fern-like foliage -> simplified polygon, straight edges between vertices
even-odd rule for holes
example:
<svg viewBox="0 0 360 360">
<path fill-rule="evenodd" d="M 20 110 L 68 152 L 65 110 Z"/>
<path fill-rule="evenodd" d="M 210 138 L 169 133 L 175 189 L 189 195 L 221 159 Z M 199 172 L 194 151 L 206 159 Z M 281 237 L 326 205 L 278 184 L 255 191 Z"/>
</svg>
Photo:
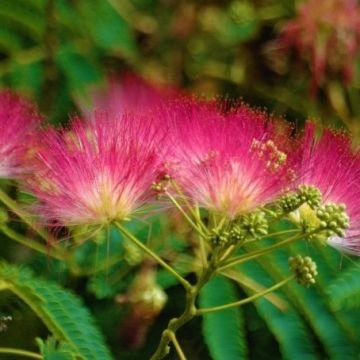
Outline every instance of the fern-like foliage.
<svg viewBox="0 0 360 360">
<path fill-rule="evenodd" d="M 318 288 L 306 289 L 295 283 L 288 286 L 284 287 L 287 296 L 296 307 L 300 314 L 305 318 L 317 337 L 323 345 L 328 357 L 332 359 L 351 359 L 357 356 L 357 347 L 347 332 L 339 318 L 333 313 L 329 305 L 324 298 L 320 296 Z M 289 271 L 287 260 L 289 255 L 289 251 L 279 251 L 267 256 L 262 257 L 259 262 L 269 275 L 276 281 L 283 277 L 283 274 Z"/>
<path fill-rule="evenodd" d="M 241 308 L 232 308 L 216 313 L 203 314 L 203 330 L 205 341 L 214 360 L 236 360 L 247 359 L 247 347 L 245 335 L 244 321 Z M 231 281 L 222 277 L 215 277 L 205 286 L 200 295 L 200 306 L 204 308 L 220 305 L 236 301 L 238 298 L 235 287 Z"/>
<path fill-rule="evenodd" d="M 0 263 L 0 288 L 10 290 L 22 299 L 43 321 L 48 328 L 58 340 L 67 343 L 78 358 L 79 357 L 85 360 L 108 360 L 112 359 L 109 351 L 106 346 L 102 335 L 97 328 L 91 315 L 79 298 L 72 293 L 51 282 L 35 277 L 29 269 L 21 268 L 4 263 Z"/>
<path fill-rule="evenodd" d="M 318 354 L 314 339 L 308 328 L 306 323 L 303 318 L 298 312 L 295 306 L 290 302 L 287 303 L 287 308 L 283 311 L 272 304 L 264 298 L 254 302 L 255 306 L 259 314 L 263 319 L 279 343 L 280 350 L 284 358 L 289 359 L 318 359 Z M 257 263 L 249 263 L 238 267 L 239 272 L 245 274 L 254 279 L 259 279 L 266 287 L 271 286 L 272 281 L 268 274 Z M 243 288 L 250 295 L 254 294 L 246 288 Z M 283 292 L 281 298 L 287 299 Z"/>
<path fill-rule="evenodd" d="M 41 353 L 45 360 L 76 360 L 76 356 L 73 352 L 70 346 L 65 343 L 59 343 L 53 336 L 44 341 L 41 339 L 36 339 Z"/>
<path fill-rule="evenodd" d="M 330 284 L 327 289 L 328 294 L 330 303 L 335 310 L 343 308 L 351 309 L 352 308 L 358 309 L 360 306 L 359 296 L 360 292 L 360 266 L 354 266 L 343 272 L 339 275 L 337 279 Z"/>
</svg>

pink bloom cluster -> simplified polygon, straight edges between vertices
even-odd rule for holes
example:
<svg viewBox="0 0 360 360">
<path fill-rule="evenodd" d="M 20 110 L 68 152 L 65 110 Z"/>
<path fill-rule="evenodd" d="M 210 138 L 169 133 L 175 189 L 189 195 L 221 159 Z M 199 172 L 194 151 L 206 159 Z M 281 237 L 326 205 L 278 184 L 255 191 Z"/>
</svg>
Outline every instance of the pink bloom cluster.
<svg viewBox="0 0 360 360">
<path fill-rule="evenodd" d="M 34 137 L 34 132 L 40 122 L 40 118 L 34 106 L 24 99 L 8 91 L 0 92 L 0 178 L 10 178 L 19 176 L 19 174 L 29 171 L 29 164 L 25 162 L 31 148 L 31 144 Z"/>
<path fill-rule="evenodd" d="M 336 74 L 341 72 L 345 81 L 348 82 L 352 79 L 354 70 L 356 65 L 356 58 L 360 45 L 360 7 L 357 0 L 308 0 L 300 5 L 297 16 L 286 24 L 282 31 L 281 41 L 283 45 L 288 47 L 292 46 L 296 48 L 301 56 L 310 62 L 311 69 L 313 73 L 313 92 L 322 83 L 328 71 Z"/>
<path fill-rule="evenodd" d="M 190 100 L 174 105 L 163 117 L 170 124 L 171 132 L 171 142 L 176 145 L 170 149 L 168 167 L 171 175 L 191 200 L 212 211 L 225 214 L 230 218 L 234 218 L 274 199 L 286 188 L 289 180 L 289 169 L 286 159 L 286 154 L 279 149 L 274 141 L 277 137 L 275 123 L 262 112 L 253 110 L 242 103 L 237 109 L 224 114 L 217 109 L 215 104 L 200 104 Z"/>
<path fill-rule="evenodd" d="M 157 205 L 155 186 L 164 184 L 162 191 L 168 191 L 170 195 L 177 196 L 179 190 L 188 201 L 223 217 L 232 220 L 257 208 L 277 201 L 285 193 L 300 185 L 316 186 L 323 193 L 323 201 L 344 204 L 350 219 L 350 226 L 344 239 L 335 238 L 329 239 L 331 244 L 360 253 L 359 241 L 360 219 L 360 154 L 351 148 L 350 140 L 344 135 L 326 130 L 318 140 L 314 134 L 314 125 L 308 124 L 301 139 L 290 140 L 289 129 L 285 122 L 270 117 L 241 103 L 227 111 L 217 102 L 207 102 L 184 96 L 175 96 L 172 90 L 161 97 L 157 92 L 152 104 L 134 109 L 132 100 L 129 104 L 121 94 L 119 108 L 115 108 L 119 85 L 112 85 L 108 90 L 109 99 L 98 103 L 97 110 L 84 120 L 74 117 L 69 128 L 58 131 L 50 129 L 39 132 L 36 153 L 29 162 L 33 170 L 23 178 L 27 187 L 38 199 L 36 210 L 51 223 L 65 225 L 92 224 L 103 225 L 136 217 Z M 23 145 L 29 132 L 37 123 L 30 107 L 26 106 L 13 95 L 5 94 L 0 99 L 0 125 L 6 135 L 1 138 L 1 170 L 7 176 L 18 172 L 15 165 L 24 154 Z M 138 87 L 140 94 L 151 91 L 151 86 L 133 79 L 128 92 L 124 86 L 122 93 L 129 95 Z M 22 127 L 15 132 L 12 121 Z"/>
<path fill-rule="evenodd" d="M 325 130 L 320 138 L 316 140 L 314 124 L 309 123 L 306 128 L 298 164 L 299 183 L 317 187 L 321 191 L 323 198 L 323 202 L 329 202 L 339 204 L 344 204 L 346 207 L 346 212 L 350 219 L 350 226 L 345 239 L 334 237 L 330 238 L 328 242 L 335 247 L 339 247 L 355 253 L 360 253 L 360 245 L 359 241 L 360 233 L 360 152 L 352 150 L 350 140 L 344 133 L 337 133 L 329 129 Z"/>
<path fill-rule="evenodd" d="M 39 212 L 53 221 L 58 221 L 62 224 L 72 225 L 87 224 L 104 224 L 113 221 L 126 219 L 138 212 L 149 199 L 151 186 L 162 160 L 161 151 L 158 146 L 159 135 L 148 118 L 126 114 L 121 117 L 113 117 L 103 112 L 96 112 L 92 122 L 83 122 L 77 118 L 73 120 L 71 128 L 60 132 L 51 129 L 43 136 L 42 144 L 37 153 L 36 173 L 27 179 L 28 186 L 40 201 Z"/>
<path fill-rule="evenodd" d="M 150 109 L 170 101 L 174 97 L 179 96 L 179 92 L 174 89 L 164 88 L 155 84 L 148 83 L 133 73 L 126 73 L 119 78 L 110 76 L 104 88 L 94 90 L 89 94 L 90 102 L 90 106 L 84 102 L 80 102 L 80 106 L 85 117 L 92 119 L 93 111 L 88 109 L 105 109 L 110 114 L 117 116 L 121 116 L 126 112 L 138 113 L 145 112 Z"/>
</svg>

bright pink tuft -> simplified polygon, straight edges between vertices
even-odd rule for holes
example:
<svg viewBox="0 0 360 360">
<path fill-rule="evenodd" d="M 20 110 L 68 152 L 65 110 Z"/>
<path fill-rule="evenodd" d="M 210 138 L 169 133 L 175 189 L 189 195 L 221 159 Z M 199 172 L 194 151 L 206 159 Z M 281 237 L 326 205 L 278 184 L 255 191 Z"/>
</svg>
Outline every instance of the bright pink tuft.
<svg viewBox="0 0 360 360">
<path fill-rule="evenodd" d="M 40 121 L 40 117 L 36 111 L 34 106 L 22 98 L 8 91 L 4 91 L 0 93 L 0 178 L 6 178 L 17 177 L 18 175 L 27 171 L 26 156 L 30 149 L 34 132 Z"/>
<path fill-rule="evenodd" d="M 214 212 L 224 214 L 231 219 L 275 199 L 284 188 L 289 181 L 286 163 L 286 155 L 280 151 L 272 140 L 276 140 L 274 124 L 261 112 L 255 111 L 244 105 L 240 105 L 236 111 L 225 114 L 219 113 L 215 104 L 196 104 L 190 102 L 173 106 L 170 117 L 172 122 L 173 138 L 172 156 L 169 161 L 169 168 L 170 174 L 179 184 L 183 190 L 195 203 Z"/>
<path fill-rule="evenodd" d="M 77 119 L 73 120 L 70 131 L 56 132 L 52 130 L 45 134 L 43 139 L 44 145 L 37 154 L 38 169 L 35 175 L 28 179 L 28 185 L 39 200 L 40 212 L 48 219 L 66 225 L 89 224 L 103 224 L 113 221 L 126 219 L 136 215 L 151 198 L 151 186 L 156 177 L 161 158 L 158 149 L 159 132 L 153 127 L 148 118 L 127 114 L 121 118 L 114 118 L 103 112 L 98 112 L 93 116 L 95 121 L 85 123 Z"/>
<path fill-rule="evenodd" d="M 150 83 L 131 73 L 127 73 L 119 78 L 109 78 L 105 88 L 101 90 L 99 89 L 94 91 L 90 96 L 92 99 L 92 103 L 90 108 L 107 111 L 108 113 L 116 116 L 120 116 L 127 112 L 138 113 L 142 113 L 154 108 L 167 102 L 177 94 L 177 91 L 171 88 L 164 88 Z M 81 108 L 86 116 L 91 118 L 91 114 L 85 104 L 81 104 Z"/>
<path fill-rule="evenodd" d="M 324 202 L 331 202 L 339 204 L 345 204 L 347 213 L 350 218 L 350 227 L 344 239 L 334 237 L 329 240 L 329 244 L 339 248 L 360 254 L 360 159 L 358 155 L 352 151 L 350 139 L 344 134 L 336 133 L 328 129 L 326 129 L 319 140 L 315 140 L 314 131 L 314 124 L 309 123 L 306 128 L 303 147 L 303 155 L 299 173 L 300 175 L 300 183 L 315 186 L 322 192 Z"/>
</svg>

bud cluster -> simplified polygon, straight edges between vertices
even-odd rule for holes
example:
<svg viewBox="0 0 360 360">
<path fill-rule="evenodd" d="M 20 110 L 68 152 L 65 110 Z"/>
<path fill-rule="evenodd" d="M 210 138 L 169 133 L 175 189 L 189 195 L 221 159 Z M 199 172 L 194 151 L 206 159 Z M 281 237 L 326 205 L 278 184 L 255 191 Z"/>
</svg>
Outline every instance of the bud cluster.
<svg viewBox="0 0 360 360">
<path fill-rule="evenodd" d="M 326 230 L 328 236 L 336 235 L 340 237 L 345 237 L 345 231 L 349 226 L 349 217 L 346 212 L 346 206 L 343 204 L 338 205 L 333 203 L 327 203 L 316 210 L 316 215 L 320 221 L 320 227 Z"/>
<path fill-rule="evenodd" d="M 278 170 L 285 162 L 287 158 L 287 156 L 284 152 L 280 151 L 272 140 L 268 140 L 267 142 L 263 143 L 257 140 L 254 140 L 252 146 L 254 150 L 256 150 L 259 157 L 266 160 L 266 166 L 270 171 L 274 172 Z"/>
<path fill-rule="evenodd" d="M 169 184 L 170 176 L 166 174 L 165 174 L 157 181 L 153 182 L 151 187 L 154 192 L 159 196 L 164 193 L 167 189 Z"/>
<path fill-rule="evenodd" d="M 218 228 L 212 229 L 211 234 L 209 238 L 210 243 L 214 246 L 218 246 L 222 247 L 226 245 L 235 245 L 248 239 L 256 239 L 267 234 L 268 232 L 268 222 L 264 212 L 258 210 L 251 213 L 243 215 L 243 216 L 229 224 L 226 229 L 222 228 Z"/>
<path fill-rule="evenodd" d="M 239 219 L 239 226 L 244 237 L 254 239 L 264 236 L 268 233 L 268 222 L 263 211 L 257 211 L 250 213 L 243 216 Z"/>
<path fill-rule="evenodd" d="M 306 287 L 310 287 L 312 285 L 316 283 L 315 278 L 318 274 L 316 264 L 309 256 L 303 257 L 300 255 L 296 255 L 295 257 L 291 257 L 288 259 L 290 268 L 294 273 L 296 277 L 298 283 Z"/>
<path fill-rule="evenodd" d="M 230 234 L 229 231 L 217 228 L 215 228 L 211 230 L 209 237 L 209 241 L 213 247 L 223 247 L 227 245 L 228 245 L 229 241 Z"/>
<path fill-rule="evenodd" d="M 320 205 L 322 196 L 320 191 L 315 187 L 307 185 L 302 185 L 298 187 L 297 192 L 287 194 L 283 196 L 280 200 L 280 208 L 284 213 L 288 213 L 298 209 L 301 205 L 306 203 L 312 210 Z"/>
</svg>

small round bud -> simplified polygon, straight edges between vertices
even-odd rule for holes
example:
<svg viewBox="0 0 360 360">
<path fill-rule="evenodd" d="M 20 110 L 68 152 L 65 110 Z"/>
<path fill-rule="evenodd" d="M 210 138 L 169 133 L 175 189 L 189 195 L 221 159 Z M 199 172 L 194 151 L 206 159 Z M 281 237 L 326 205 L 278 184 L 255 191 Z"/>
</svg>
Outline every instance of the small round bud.
<svg viewBox="0 0 360 360">
<path fill-rule="evenodd" d="M 313 186 L 306 185 L 302 185 L 298 187 L 296 192 L 289 193 L 284 195 L 280 200 L 280 207 L 284 213 L 288 213 L 294 211 L 304 204 L 308 204 L 311 209 L 317 208 L 321 203 L 322 196 L 320 190 Z"/>
<path fill-rule="evenodd" d="M 240 242 L 244 239 L 244 234 L 243 236 L 242 231 L 239 225 L 234 225 L 229 232 L 229 242 L 232 244 L 236 244 Z"/>
<path fill-rule="evenodd" d="M 311 209 L 314 209 L 321 205 L 322 195 L 319 189 L 313 186 L 305 185 L 300 185 L 298 189 L 298 194 L 299 198 L 302 203 L 306 203 L 309 205 Z"/>
<path fill-rule="evenodd" d="M 345 233 L 349 226 L 349 218 L 346 212 L 346 208 L 344 204 L 339 204 L 339 205 L 332 203 L 327 203 L 319 208 L 316 212 L 316 216 L 320 221 L 320 227 L 326 230 L 327 235 L 330 236 L 336 235 L 340 237 L 344 237 Z"/>
<path fill-rule="evenodd" d="M 267 235 L 268 231 L 268 222 L 265 215 L 264 211 L 255 211 L 255 212 L 242 216 L 238 221 L 239 231 L 244 238 L 256 239 L 263 236 Z"/>
<path fill-rule="evenodd" d="M 228 231 L 221 229 L 212 229 L 209 237 L 209 241 L 213 247 L 223 247 L 228 244 L 230 236 L 229 231 Z"/>
<path fill-rule="evenodd" d="M 288 261 L 290 269 L 294 272 L 298 283 L 306 287 L 308 287 L 316 283 L 315 278 L 318 274 L 316 264 L 309 256 L 303 257 L 301 255 L 297 255 L 294 257 L 290 257 Z"/>
</svg>

